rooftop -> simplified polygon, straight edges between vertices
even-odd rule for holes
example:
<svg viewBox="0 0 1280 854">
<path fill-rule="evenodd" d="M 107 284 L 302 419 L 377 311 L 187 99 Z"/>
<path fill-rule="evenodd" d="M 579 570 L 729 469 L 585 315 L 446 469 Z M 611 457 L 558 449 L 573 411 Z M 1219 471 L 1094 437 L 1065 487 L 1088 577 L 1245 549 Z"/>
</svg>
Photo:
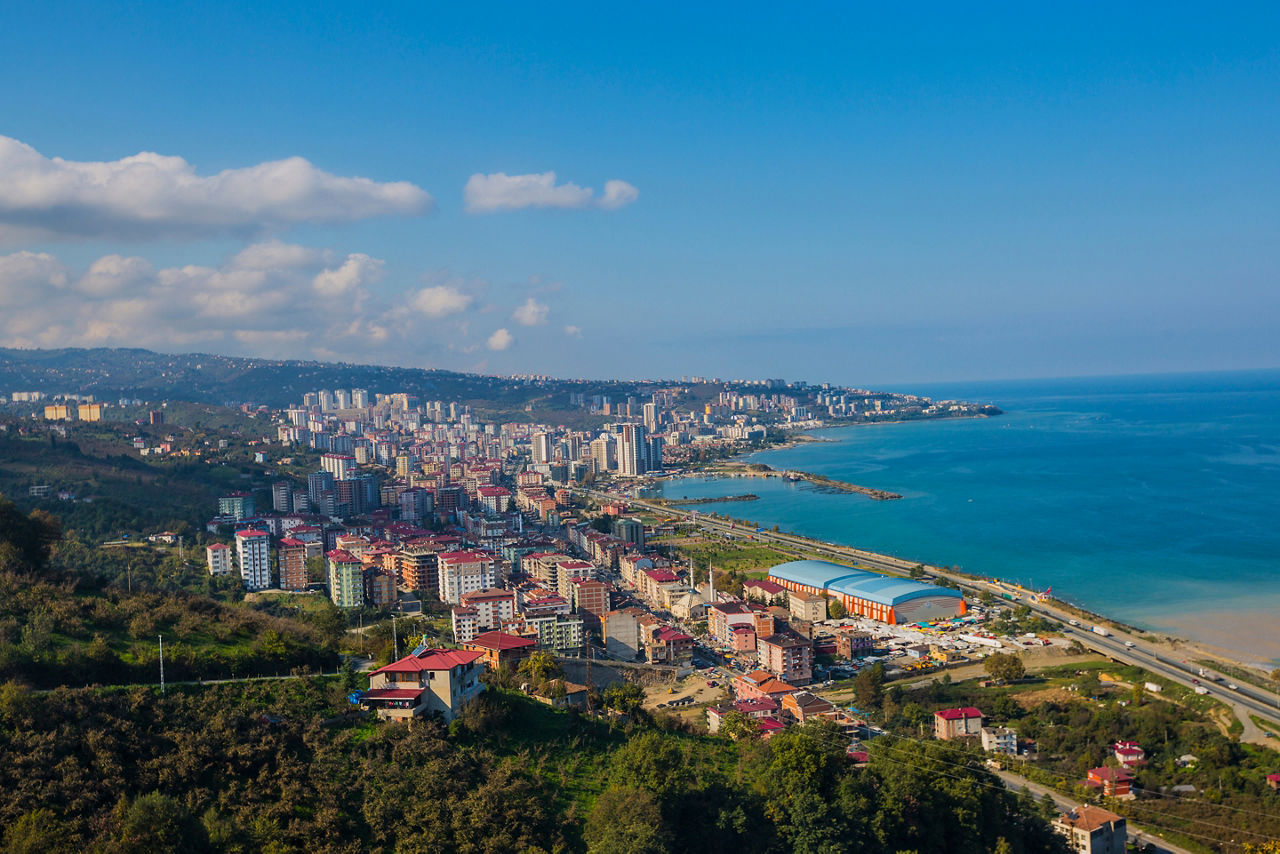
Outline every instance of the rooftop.
<svg viewBox="0 0 1280 854">
<path fill-rule="evenodd" d="M 1114 822 L 1125 822 L 1122 817 L 1107 810 L 1092 805 L 1084 804 L 1059 817 L 1058 821 L 1075 829 L 1088 833 Z"/>
<path fill-rule="evenodd" d="M 926 596 L 943 596 L 961 598 L 961 593 L 957 590 L 897 577 L 889 576 L 818 560 L 800 560 L 780 564 L 768 570 L 770 577 L 847 595 L 884 605 L 893 606 L 909 600 Z"/>
<path fill-rule="evenodd" d="M 982 713 L 976 707 L 963 707 L 961 708 L 946 709 L 935 712 L 935 716 L 947 720 L 956 720 L 972 718 L 979 718 L 983 717 Z"/>
<path fill-rule="evenodd" d="M 473 663 L 482 657 L 482 653 L 474 651 L 429 649 L 418 655 L 411 654 L 374 671 L 371 675 L 386 673 L 417 673 L 430 670 L 448 670 L 454 667 Z"/>
<path fill-rule="evenodd" d="M 520 637 L 499 631 L 490 631 L 478 635 L 466 644 L 467 647 L 479 647 L 484 649 L 497 651 L 528 648 L 537 645 L 535 640 Z"/>
</svg>

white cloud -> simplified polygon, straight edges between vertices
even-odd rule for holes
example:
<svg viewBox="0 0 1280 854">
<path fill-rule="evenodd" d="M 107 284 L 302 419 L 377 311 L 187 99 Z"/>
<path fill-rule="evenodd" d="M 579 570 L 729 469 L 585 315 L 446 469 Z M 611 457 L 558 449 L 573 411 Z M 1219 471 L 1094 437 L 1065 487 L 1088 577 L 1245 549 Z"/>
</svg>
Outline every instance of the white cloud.
<svg viewBox="0 0 1280 854">
<path fill-rule="evenodd" d="M 575 325 L 566 325 L 563 329 L 565 335 L 569 337 L 582 338 L 582 332 L 581 328 Z"/>
<path fill-rule="evenodd" d="M 418 215 L 432 210 L 434 200 L 423 190 L 408 182 L 382 183 L 359 177 L 340 177 L 319 169 L 299 156 L 201 176 L 184 158 L 145 152 L 113 161 L 75 161 L 45 157 L 28 144 L 0 135 L 0 238 L 9 242 L 20 240 L 97 237 L 144 239 L 254 233 L 298 223 L 339 223 L 386 215 Z"/>
<path fill-rule="evenodd" d="M 606 182 L 603 195 L 598 202 L 599 207 L 609 210 L 617 209 L 633 202 L 638 198 L 639 192 L 636 187 L 625 181 L 614 179 Z"/>
<path fill-rule="evenodd" d="M 490 350 L 497 351 L 503 351 L 509 348 L 514 342 L 514 337 L 504 328 L 500 328 L 493 333 L 487 340 L 486 345 Z"/>
<path fill-rule="evenodd" d="M 474 174 L 469 178 L 464 188 L 464 208 L 471 213 L 488 213 L 532 207 L 544 207 L 578 209 L 594 206 L 611 210 L 633 202 L 638 196 L 638 190 L 626 182 L 614 179 L 606 182 L 604 195 L 597 199 L 592 188 L 585 188 L 570 182 L 556 185 L 556 172 L 548 172 L 520 175 L 508 175 L 504 173 Z"/>
<path fill-rule="evenodd" d="M 324 270 L 313 278 L 313 287 L 319 293 L 330 296 L 356 293 L 361 288 L 380 280 L 383 274 L 384 262 L 364 254 L 356 253 L 349 256 L 338 269 Z"/>
<path fill-rule="evenodd" d="M 12 309 L 0 311 L 0 344 L 27 347 L 86 346 L 136 346 L 170 350 L 203 345 L 273 357 L 360 357 L 399 335 L 410 335 L 413 326 L 404 316 L 382 305 L 370 286 L 382 276 L 384 262 L 359 253 L 327 261 L 330 253 L 276 243 L 253 245 L 216 267 L 190 265 L 157 270 L 144 258 L 110 255 L 97 259 L 79 277 L 52 255 L 22 252 L 0 257 L 0 306 Z"/>
<path fill-rule="evenodd" d="M 529 297 L 523 304 L 515 309 L 512 316 L 520 324 L 526 326 L 535 326 L 545 323 L 549 313 L 549 309 L 547 305 L 537 302 L 533 297 Z"/>
<path fill-rule="evenodd" d="M 437 319 L 460 313 L 470 307 L 475 298 L 451 285 L 440 285 L 423 288 L 409 299 L 409 306 L 428 318 Z"/>
</svg>

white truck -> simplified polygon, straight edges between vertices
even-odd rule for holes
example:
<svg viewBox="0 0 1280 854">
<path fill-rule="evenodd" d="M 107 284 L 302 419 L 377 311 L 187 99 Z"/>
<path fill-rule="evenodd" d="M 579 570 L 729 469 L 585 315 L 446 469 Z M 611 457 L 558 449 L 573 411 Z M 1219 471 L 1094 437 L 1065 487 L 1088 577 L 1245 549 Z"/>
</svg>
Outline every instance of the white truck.
<svg viewBox="0 0 1280 854">
<path fill-rule="evenodd" d="M 1091 628 L 1093 632 L 1101 636 L 1109 636 L 1110 634 L 1109 630 L 1103 626 L 1099 625 L 1095 625 Z"/>
</svg>

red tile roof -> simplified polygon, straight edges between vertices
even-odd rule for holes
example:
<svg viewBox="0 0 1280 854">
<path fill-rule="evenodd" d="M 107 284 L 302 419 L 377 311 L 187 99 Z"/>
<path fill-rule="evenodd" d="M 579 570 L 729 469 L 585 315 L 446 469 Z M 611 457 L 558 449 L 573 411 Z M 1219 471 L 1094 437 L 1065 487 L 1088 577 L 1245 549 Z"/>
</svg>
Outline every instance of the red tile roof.
<svg viewBox="0 0 1280 854">
<path fill-rule="evenodd" d="M 478 635 L 466 644 L 467 647 L 480 647 L 485 649 L 497 651 L 528 648 L 536 645 L 536 641 L 531 639 L 523 638 L 500 631 L 490 631 Z"/>
<path fill-rule="evenodd" d="M 975 707 L 964 707 L 962 708 L 946 709 L 935 712 L 935 716 L 947 720 L 957 720 L 983 717 L 982 713 Z"/>
<path fill-rule="evenodd" d="M 463 551 L 457 551 L 447 552 L 440 554 L 438 559 L 441 561 L 446 561 L 466 563 L 489 562 L 494 560 L 494 556 L 487 552 L 476 550 L 465 550 Z"/>
<path fill-rule="evenodd" d="M 482 657 L 482 653 L 474 651 L 454 650 L 427 650 L 422 656 L 410 655 L 374 671 L 371 675 L 386 673 L 417 673 L 430 670 L 448 670 L 456 666 L 473 663 Z"/>
<path fill-rule="evenodd" d="M 399 688 L 395 689 L 374 689 L 367 691 L 364 695 L 364 699 L 378 700 L 380 699 L 387 700 L 416 699 L 421 696 L 425 689 L 408 689 Z"/>
</svg>

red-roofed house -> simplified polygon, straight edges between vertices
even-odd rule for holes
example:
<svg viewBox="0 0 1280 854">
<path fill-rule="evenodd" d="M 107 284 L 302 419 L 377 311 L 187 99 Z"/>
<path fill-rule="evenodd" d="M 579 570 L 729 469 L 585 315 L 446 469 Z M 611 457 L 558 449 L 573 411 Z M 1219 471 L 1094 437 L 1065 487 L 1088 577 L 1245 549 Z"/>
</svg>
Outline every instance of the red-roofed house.
<svg viewBox="0 0 1280 854">
<path fill-rule="evenodd" d="M 981 732 L 983 717 L 982 713 L 975 707 L 964 707 L 940 710 L 934 714 L 934 734 L 936 738 L 943 740 L 968 736 L 979 736 Z"/>
<path fill-rule="evenodd" d="M 785 729 L 785 724 L 773 718 L 763 718 L 758 721 L 759 731 L 758 729 L 760 740 L 767 740 L 777 733 Z"/>
<path fill-rule="evenodd" d="M 1280 790 L 1280 773 L 1266 774 L 1266 783 L 1274 790 Z"/>
<path fill-rule="evenodd" d="M 478 635 L 464 645 L 464 649 L 482 653 L 484 662 L 492 669 L 498 669 L 504 665 L 514 668 L 536 648 L 537 640 L 530 638 L 520 637 L 499 631 L 490 631 Z"/>
<path fill-rule="evenodd" d="M 761 602 L 768 604 L 778 604 L 785 603 L 787 598 L 787 589 L 778 583 L 766 580 L 749 580 L 743 583 L 743 596 L 749 600 Z"/>
<path fill-rule="evenodd" d="M 782 710 L 792 717 L 796 722 L 801 723 L 819 717 L 835 718 L 837 708 L 830 702 L 806 691 L 797 691 L 783 697 L 781 704 Z"/>
<path fill-rule="evenodd" d="M 1145 760 L 1145 752 L 1135 741 L 1116 742 L 1113 748 L 1113 754 L 1123 767 L 1131 769 L 1143 764 Z"/>
<path fill-rule="evenodd" d="M 668 626 L 663 626 L 653 631 L 646 646 L 649 663 L 686 664 L 691 661 L 694 640 L 691 636 Z"/>
<path fill-rule="evenodd" d="M 1134 797 L 1131 791 L 1133 778 L 1128 772 L 1122 769 L 1107 767 L 1091 768 L 1087 773 L 1087 779 L 1083 781 L 1083 785 L 1101 789 L 1105 796 L 1118 798 L 1130 798 Z"/>
<path fill-rule="evenodd" d="M 795 687 L 777 678 L 773 674 L 762 669 L 737 676 L 734 680 L 733 684 L 735 692 L 740 699 L 754 699 L 767 698 L 779 702 L 784 696 L 797 690 Z"/>
<path fill-rule="evenodd" d="M 375 710 L 379 718 L 405 720 L 438 712 L 447 722 L 457 716 L 463 706 L 484 689 L 479 677 L 484 668 L 482 652 L 466 650 L 425 650 L 419 655 L 410 655 L 370 673 L 370 688 L 361 699 L 362 705 Z"/>
<path fill-rule="evenodd" d="M 1055 831 L 1068 839 L 1071 850 L 1088 854 L 1124 854 L 1127 849 L 1127 831 L 1126 820 L 1121 816 L 1096 806 L 1086 804 L 1073 808 L 1070 812 L 1060 815 L 1052 824 Z"/>
</svg>

